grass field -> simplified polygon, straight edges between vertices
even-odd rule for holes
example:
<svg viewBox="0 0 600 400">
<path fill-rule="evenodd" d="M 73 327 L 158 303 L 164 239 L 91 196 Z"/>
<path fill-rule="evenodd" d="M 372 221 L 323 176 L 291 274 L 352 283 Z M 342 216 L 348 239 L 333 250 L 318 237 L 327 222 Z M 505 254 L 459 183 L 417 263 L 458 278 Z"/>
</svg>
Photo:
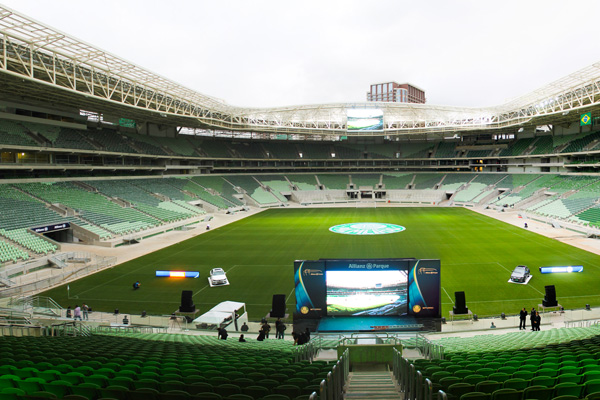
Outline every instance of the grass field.
<svg viewBox="0 0 600 400">
<path fill-rule="evenodd" d="M 69 284 L 71 299 L 67 298 L 66 285 L 44 292 L 65 307 L 85 302 L 95 310 L 111 311 L 117 308 L 126 313 L 170 314 L 178 308 L 182 290 L 193 290 L 195 304 L 203 313 L 223 300 L 245 301 L 251 319 L 259 319 L 270 311 L 272 294 L 286 294 L 288 311 L 293 311 L 295 300 L 293 292 L 293 261 L 297 259 L 341 258 L 393 258 L 397 257 L 440 258 L 442 267 L 442 315 L 447 316 L 454 300 L 454 291 L 465 291 L 468 307 L 480 316 L 517 313 L 521 307 L 537 307 L 544 295 L 544 285 L 555 284 L 558 301 L 566 308 L 580 308 L 587 303 L 600 305 L 600 256 L 596 255 L 462 208 L 409 208 L 274 209 L 263 212 Z M 329 232 L 329 226 L 352 222 L 383 222 L 406 226 L 405 232 L 373 236 L 351 236 Z M 201 278 L 195 279 L 154 278 L 156 269 L 200 270 Z M 519 264 L 529 265 L 533 276 L 528 286 L 507 283 L 513 267 Z M 537 267 L 548 265 L 584 265 L 584 273 L 541 275 Z M 215 266 L 224 268 L 231 284 L 227 286 L 210 288 L 207 281 L 208 271 Z M 132 283 L 139 279 L 143 287 L 137 291 L 132 291 Z"/>
</svg>

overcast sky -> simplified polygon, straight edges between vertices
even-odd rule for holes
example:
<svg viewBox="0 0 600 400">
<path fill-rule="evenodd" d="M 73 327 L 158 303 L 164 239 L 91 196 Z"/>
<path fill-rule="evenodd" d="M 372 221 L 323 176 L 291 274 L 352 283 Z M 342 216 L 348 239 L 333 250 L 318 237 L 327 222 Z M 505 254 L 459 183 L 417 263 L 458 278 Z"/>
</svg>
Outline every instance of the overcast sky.
<svg viewBox="0 0 600 400">
<path fill-rule="evenodd" d="M 340 102 L 364 102 L 370 84 L 392 81 L 411 83 L 425 90 L 428 104 L 478 107 L 497 105 L 543 86 L 600 60 L 597 28 L 594 17 L 600 14 L 600 1 L 513 0 L 495 1 L 424 1 L 328 0 L 304 1 L 92 0 L 0 0 L 2 4 L 73 36 L 204 94 L 220 98 L 233 105 L 257 107 Z"/>
</svg>

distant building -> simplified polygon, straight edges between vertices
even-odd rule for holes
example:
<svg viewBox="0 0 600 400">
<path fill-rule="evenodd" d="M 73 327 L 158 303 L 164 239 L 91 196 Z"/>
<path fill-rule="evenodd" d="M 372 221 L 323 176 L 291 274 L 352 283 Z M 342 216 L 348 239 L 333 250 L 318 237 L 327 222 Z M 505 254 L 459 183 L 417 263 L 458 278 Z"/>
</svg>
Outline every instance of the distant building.
<svg viewBox="0 0 600 400">
<path fill-rule="evenodd" d="M 424 104 L 426 103 L 425 92 L 421 89 L 408 83 L 400 84 L 393 82 L 387 82 L 389 83 L 372 84 L 370 87 L 370 92 L 367 92 L 367 101 L 386 102 L 415 103 Z"/>
</svg>

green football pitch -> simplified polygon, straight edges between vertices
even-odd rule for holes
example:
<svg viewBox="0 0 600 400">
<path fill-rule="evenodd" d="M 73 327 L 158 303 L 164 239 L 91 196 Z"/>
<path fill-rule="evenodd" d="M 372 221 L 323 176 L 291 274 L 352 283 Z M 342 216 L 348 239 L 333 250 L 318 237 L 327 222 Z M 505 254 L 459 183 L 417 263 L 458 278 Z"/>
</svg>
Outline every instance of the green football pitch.
<svg viewBox="0 0 600 400">
<path fill-rule="evenodd" d="M 182 290 L 193 290 L 193 301 L 202 313 L 224 300 L 245 302 L 251 319 L 260 319 L 270 311 L 272 294 L 285 294 L 289 313 L 296 307 L 293 289 L 293 260 L 302 259 L 339 258 L 400 258 L 407 257 L 440 259 L 442 268 L 441 285 L 442 316 L 447 316 L 453 304 L 455 291 L 465 291 L 468 308 L 481 316 L 517 313 L 523 307 L 537 307 L 544 296 L 544 285 L 555 285 L 558 300 L 566 308 L 580 308 L 587 304 L 600 305 L 600 257 L 560 242 L 461 208 L 410 208 L 271 209 L 71 283 L 68 299 L 66 284 L 43 293 L 66 307 L 84 302 L 95 310 L 111 311 L 116 308 L 125 313 L 139 314 L 143 309 L 150 314 L 170 314 L 178 308 Z M 383 235 L 353 236 L 329 232 L 330 226 L 355 222 L 377 222 L 397 224 L 407 228 L 401 232 Z M 529 265 L 534 278 L 526 285 L 508 283 L 512 269 L 519 264 Z M 155 278 L 155 270 L 200 270 L 200 279 Z M 575 274 L 539 274 L 538 266 L 584 265 L 584 272 Z M 207 279 L 209 269 L 223 267 L 230 282 L 229 286 L 209 287 Z M 132 283 L 138 279 L 142 289 L 133 292 Z M 143 242 L 134 246 L 145 246 Z"/>
</svg>

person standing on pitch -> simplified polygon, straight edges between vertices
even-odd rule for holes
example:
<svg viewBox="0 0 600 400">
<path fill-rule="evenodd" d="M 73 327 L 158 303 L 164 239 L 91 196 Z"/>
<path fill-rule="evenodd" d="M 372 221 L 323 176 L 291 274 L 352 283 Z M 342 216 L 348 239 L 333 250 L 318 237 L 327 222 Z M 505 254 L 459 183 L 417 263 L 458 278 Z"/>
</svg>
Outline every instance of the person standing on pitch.
<svg viewBox="0 0 600 400">
<path fill-rule="evenodd" d="M 520 312 L 519 316 L 520 318 L 520 322 L 519 329 L 522 330 L 520 329 L 526 330 L 526 318 L 528 314 L 525 307 L 523 307 L 523 308 Z"/>
<path fill-rule="evenodd" d="M 533 331 L 535 330 L 534 328 L 536 317 L 536 312 L 535 308 L 532 308 L 530 315 L 530 321 L 532 328 L 531 330 Z"/>
</svg>

